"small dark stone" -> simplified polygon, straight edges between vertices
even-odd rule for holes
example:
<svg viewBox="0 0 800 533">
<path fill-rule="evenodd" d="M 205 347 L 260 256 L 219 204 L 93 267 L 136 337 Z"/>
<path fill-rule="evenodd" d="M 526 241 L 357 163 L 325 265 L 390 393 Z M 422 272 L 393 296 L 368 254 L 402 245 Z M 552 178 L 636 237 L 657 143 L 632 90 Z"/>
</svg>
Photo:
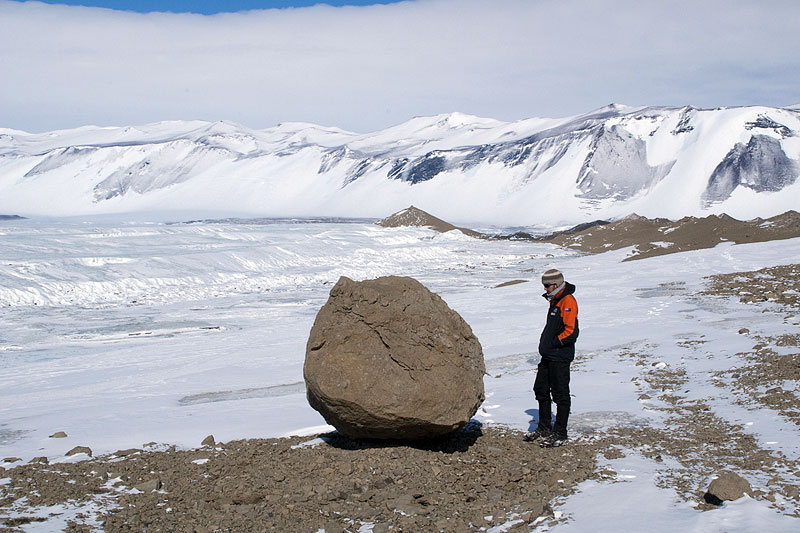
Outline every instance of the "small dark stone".
<svg viewBox="0 0 800 533">
<path fill-rule="evenodd" d="M 124 457 L 141 451 L 140 449 L 132 448 L 131 449 L 119 450 L 114 453 L 115 456 L 120 457 Z"/>
<path fill-rule="evenodd" d="M 76 446 L 65 454 L 66 456 L 70 456 L 79 454 L 84 453 L 91 457 L 92 456 L 92 452 L 91 448 L 83 446 Z"/>
<path fill-rule="evenodd" d="M 136 485 L 134 488 L 143 492 L 151 492 L 155 490 L 159 490 L 162 486 L 160 479 L 154 478 L 143 483 Z"/>
</svg>

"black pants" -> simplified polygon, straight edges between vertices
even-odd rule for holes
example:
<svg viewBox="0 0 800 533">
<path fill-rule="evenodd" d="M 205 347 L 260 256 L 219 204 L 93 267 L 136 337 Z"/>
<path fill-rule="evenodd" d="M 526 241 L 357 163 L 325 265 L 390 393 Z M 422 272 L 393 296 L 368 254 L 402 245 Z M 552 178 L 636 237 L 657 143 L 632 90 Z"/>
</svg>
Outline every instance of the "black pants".
<svg viewBox="0 0 800 533">
<path fill-rule="evenodd" d="M 542 430 L 551 430 L 551 418 L 552 414 L 551 407 L 551 401 L 555 403 L 557 407 L 556 419 L 552 430 L 557 436 L 567 438 L 567 425 L 571 404 L 569 385 L 570 377 L 570 362 L 559 362 L 542 359 L 537 368 L 537 373 L 533 388 L 536 399 L 539 403 L 539 420 L 538 427 Z"/>
</svg>

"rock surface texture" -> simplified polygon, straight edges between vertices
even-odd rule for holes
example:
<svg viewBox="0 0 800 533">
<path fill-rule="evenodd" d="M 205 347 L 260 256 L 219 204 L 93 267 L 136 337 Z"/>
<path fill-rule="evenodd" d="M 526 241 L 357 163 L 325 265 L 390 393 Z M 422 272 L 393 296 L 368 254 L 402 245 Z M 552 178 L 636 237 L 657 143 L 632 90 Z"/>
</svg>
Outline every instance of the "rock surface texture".
<svg viewBox="0 0 800 533">
<path fill-rule="evenodd" d="M 308 401 L 331 425 L 350 438 L 421 440 L 447 435 L 467 423 L 484 400 L 483 376 L 485 369 L 481 345 L 468 324 L 439 297 L 413 278 L 389 276 L 361 282 L 342 277 L 332 289 L 328 301 L 319 311 L 308 340 L 304 369 Z"/>
</svg>

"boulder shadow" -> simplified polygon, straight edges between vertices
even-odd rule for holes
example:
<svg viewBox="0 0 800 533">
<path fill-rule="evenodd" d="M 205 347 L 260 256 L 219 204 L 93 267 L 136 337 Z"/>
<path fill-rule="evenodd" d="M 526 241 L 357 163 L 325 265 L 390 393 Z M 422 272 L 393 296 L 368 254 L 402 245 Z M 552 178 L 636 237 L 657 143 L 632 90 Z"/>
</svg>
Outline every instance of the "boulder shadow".
<svg viewBox="0 0 800 533">
<path fill-rule="evenodd" d="M 524 412 L 532 417 L 529 424 L 528 432 L 533 432 L 538 426 L 540 417 L 538 409 L 529 409 Z M 551 415 L 552 416 L 551 421 L 551 428 L 555 419 L 555 415 Z"/>
<path fill-rule="evenodd" d="M 427 440 L 374 439 L 353 439 L 335 431 L 317 436 L 328 445 L 335 448 L 345 450 L 359 450 L 381 448 L 390 448 L 409 447 L 426 451 L 446 453 L 465 452 L 483 435 L 481 422 L 472 418 L 466 425 L 450 434 Z"/>
</svg>

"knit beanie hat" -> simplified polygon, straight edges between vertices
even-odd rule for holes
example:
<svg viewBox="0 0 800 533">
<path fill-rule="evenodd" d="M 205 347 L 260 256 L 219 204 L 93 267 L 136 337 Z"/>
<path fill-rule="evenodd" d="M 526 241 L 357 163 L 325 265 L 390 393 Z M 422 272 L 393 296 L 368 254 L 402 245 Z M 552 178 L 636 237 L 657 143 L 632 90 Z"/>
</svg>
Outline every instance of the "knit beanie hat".
<svg viewBox="0 0 800 533">
<path fill-rule="evenodd" d="M 550 269 L 545 272 L 542 276 L 542 281 L 543 285 L 556 284 L 554 285 L 560 286 L 564 281 L 564 276 L 559 270 L 555 269 Z"/>
</svg>

